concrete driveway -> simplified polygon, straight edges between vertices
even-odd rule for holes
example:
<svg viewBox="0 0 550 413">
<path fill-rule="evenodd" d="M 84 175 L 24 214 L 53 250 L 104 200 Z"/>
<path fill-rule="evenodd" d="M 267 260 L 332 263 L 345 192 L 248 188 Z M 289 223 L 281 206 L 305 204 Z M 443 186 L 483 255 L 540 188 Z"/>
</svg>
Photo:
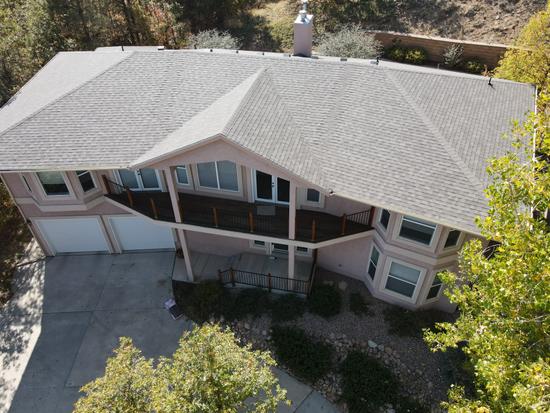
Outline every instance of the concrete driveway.
<svg viewBox="0 0 550 413">
<path fill-rule="evenodd" d="M 19 413 L 37 412 L 46 413 L 58 413 L 71 412 L 73 404 L 79 397 L 79 387 L 103 374 L 106 359 L 110 356 L 120 336 L 130 336 L 147 357 L 169 356 L 176 348 L 178 340 L 182 333 L 192 327 L 192 323 L 184 318 L 174 322 L 163 307 L 163 302 L 172 295 L 170 278 L 175 254 L 166 252 L 136 254 L 61 256 L 35 263 L 21 269 L 17 277 L 16 296 L 0 314 L 0 344 L 2 372 L 0 379 L 0 412 Z M 293 407 L 281 407 L 279 412 L 337 412 L 319 393 L 280 370 L 276 370 L 282 386 L 286 388 Z"/>
</svg>

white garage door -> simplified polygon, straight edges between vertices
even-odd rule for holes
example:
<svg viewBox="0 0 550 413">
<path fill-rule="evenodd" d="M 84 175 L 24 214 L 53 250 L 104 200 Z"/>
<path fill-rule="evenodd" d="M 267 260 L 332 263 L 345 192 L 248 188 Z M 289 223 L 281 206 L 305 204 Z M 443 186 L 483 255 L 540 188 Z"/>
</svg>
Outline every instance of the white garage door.
<svg viewBox="0 0 550 413">
<path fill-rule="evenodd" d="M 122 250 L 126 251 L 131 250 L 173 249 L 175 248 L 173 233 L 171 229 L 166 227 L 155 224 L 148 220 L 136 217 L 125 216 L 123 217 L 111 217 L 110 221 L 120 246 Z"/>
<path fill-rule="evenodd" d="M 85 218 L 47 219 L 36 220 L 38 227 L 45 238 L 53 253 L 95 252 L 108 252 L 109 248 L 98 217 L 89 217 Z"/>
</svg>

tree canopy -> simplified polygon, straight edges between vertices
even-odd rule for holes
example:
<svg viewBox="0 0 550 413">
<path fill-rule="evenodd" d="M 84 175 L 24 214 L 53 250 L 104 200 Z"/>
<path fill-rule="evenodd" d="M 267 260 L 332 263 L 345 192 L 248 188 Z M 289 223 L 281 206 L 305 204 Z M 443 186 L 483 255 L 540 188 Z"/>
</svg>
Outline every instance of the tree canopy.
<svg viewBox="0 0 550 413">
<path fill-rule="evenodd" d="M 217 325 L 206 324 L 182 335 L 178 348 L 171 358 L 161 358 L 156 368 L 151 360 L 145 359 L 129 338 L 122 338 L 114 356 L 108 360 L 105 375 L 86 385 L 80 390 L 86 394 L 76 404 L 75 413 L 200 413 L 207 412 L 229 413 L 246 412 L 263 413 L 274 412 L 280 402 L 285 402 L 286 391 L 281 388 L 271 369 L 275 364 L 269 353 L 252 350 L 250 346 L 240 346 L 234 334 L 228 330 L 223 330 Z"/>
<path fill-rule="evenodd" d="M 490 208 L 487 218 L 477 220 L 483 236 L 487 239 L 497 241 L 494 251 L 485 251 L 480 240 L 468 242 L 460 253 L 459 274 L 447 273 L 440 278 L 449 286 L 446 292 L 451 301 L 458 304 L 460 314 L 456 322 L 439 324 L 437 332 L 427 332 L 425 338 L 434 350 L 444 350 L 465 343 L 464 350 L 474 366 L 476 394 L 465 394 L 464 389 L 457 386 L 451 390 L 447 407 L 450 413 L 477 412 L 548 412 L 550 408 L 550 339 L 549 335 L 550 301 L 550 227 L 543 215 L 532 211 L 546 211 L 550 206 L 550 175 L 545 158 L 541 157 L 532 163 L 523 161 L 533 157 L 533 142 L 535 131 L 542 153 L 550 153 L 550 126 L 545 112 L 531 115 L 525 124 L 514 129 L 515 145 L 524 156 L 512 152 L 501 158 L 491 160 L 488 170 L 494 182 L 486 189 Z"/>
<path fill-rule="evenodd" d="M 507 51 L 495 71 L 496 76 L 507 79 L 535 84 L 539 90 L 550 91 L 550 0 L 545 10 L 538 13 L 531 18 L 520 34 L 514 45 L 515 47 Z"/>
</svg>

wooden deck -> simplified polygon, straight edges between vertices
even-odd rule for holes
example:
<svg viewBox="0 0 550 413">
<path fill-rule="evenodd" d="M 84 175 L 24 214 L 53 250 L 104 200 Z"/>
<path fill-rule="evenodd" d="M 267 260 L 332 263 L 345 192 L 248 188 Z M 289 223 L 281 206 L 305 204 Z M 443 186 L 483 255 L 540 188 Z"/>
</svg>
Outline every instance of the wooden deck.
<svg viewBox="0 0 550 413">
<path fill-rule="evenodd" d="M 185 193 L 179 193 L 180 212 L 183 218 L 183 223 L 240 232 L 244 232 L 288 239 L 288 228 L 289 212 L 287 206 L 252 203 L 222 198 L 217 198 Z M 366 231 L 372 229 L 369 225 L 369 210 L 358 213 L 341 217 L 321 212 L 300 209 L 296 211 L 296 239 L 302 241 L 317 242 Z M 119 193 L 111 192 L 107 197 L 135 210 L 140 213 L 155 219 L 171 222 L 175 222 L 170 196 L 167 192 L 151 191 L 129 191 L 125 190 Z"/>
</svg>

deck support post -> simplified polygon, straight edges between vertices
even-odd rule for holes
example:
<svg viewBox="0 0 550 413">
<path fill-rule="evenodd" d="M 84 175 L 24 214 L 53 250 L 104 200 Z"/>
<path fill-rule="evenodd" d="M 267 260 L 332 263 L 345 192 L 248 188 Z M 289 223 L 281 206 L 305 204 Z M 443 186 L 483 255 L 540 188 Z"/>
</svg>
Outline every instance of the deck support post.
<svg viewBox="0 0 550 413">
<path fill-rule="evenodd" d="M 347 215 L 345 214 L 343 214 L 341 220 L 341 235 L 345 235 L 346 229 L 347 219 Z"/>
<path fill-rule="evenodd" d="M 293 281 L 295 277 L 295 250 L 294 246 L 290 245 L 289 244 L 288 255 L 288 275 L 289 281 L 288 286 L 289 290 L 293 291 L 294 289 L 294 283 Z"/>
<path fill-rule="evenodd" d="M 317 223 L 315 219 L 312 220 L 311 235 L 311 241 L 316 241 L 317 235 Z"/>
<path fill-rule="evenodd" d="M 249 230 L 252 234 L 254 231 L 254 219 L 253 212 L 251 210 L 248 212 Z"/>
<path fill-rule="evenodd" d="M 181 204 L 179 200 L 179 196 L 174 179 L 174 170 L 172 167 L 168 167 L 163 170 L 165 180 L 171 200 L 175 223 L 181 223 L 182 221 Z M 182 250 L 189 281 L 194 282 L 194 276 L 191 263 L 191 256 L 186 237 L 186 232 L 182 229 L 176 229 L 176 232 L 179 243 Z"/>
<path fill-rule="evenodd" d="M 296 203 L 297 198 L 296 194 L 297 192 L 297 188 L 295 183 L 292 179 L 290 182 L 289 195 L 289 218 L 288 225 L 289 223 L 288 234 L 288 238 L 292 240 L 295 239 L 296 233 L 296 215 L 297 201 Z"/>
<path fill-rule="evenodd" d="M 155 202 L 153 198 L 149 198 L 151 207 L 153 214 L 154 217 L 157 221 L 159 218 L 158 209 Z"/>
<path fill-rule="evenodd" d="M 230 278 L 232 286 L 235 287 L 235 276 L 234 269 L 231 267 L 229 271 L 230 271 Z"/>
<path fill-rule="evenodd" d="M 103 184 L 108 195 L 111 195 L 112 193 L 111 186 L 106 176 L 107 175 L 102 175 L 102 178 Z"/>
<path fill-rule="evenodd" d="M 368 222 L 368 226 L 371 227 L 372 227 L 374 217 L 375 213 L 375 207 L 373 206 L 371 206 L 369 213 Z"/>
</svg>

